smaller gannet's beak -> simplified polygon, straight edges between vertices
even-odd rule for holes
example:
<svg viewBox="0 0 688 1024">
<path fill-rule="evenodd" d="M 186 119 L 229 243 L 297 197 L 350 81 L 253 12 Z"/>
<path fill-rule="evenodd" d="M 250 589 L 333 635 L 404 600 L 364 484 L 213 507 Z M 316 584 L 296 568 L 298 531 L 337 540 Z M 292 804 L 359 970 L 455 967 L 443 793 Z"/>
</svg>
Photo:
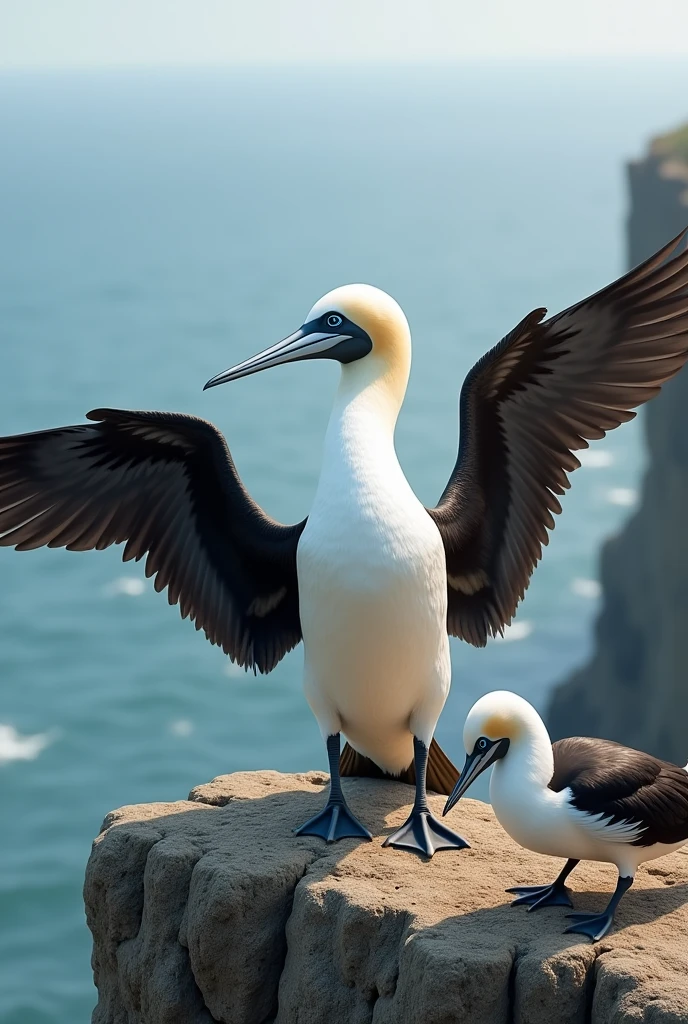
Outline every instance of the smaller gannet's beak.
<svg viewBox="0 0 688 1024">
<path fill-rule="evenodd" d="M 322 330 L 320 322 L 314 321 L 304 325 L 298 330 L 281 341 L 250 358 L 211 378 L 204 386 L 204 390 L 281 364 L 313 358 L 332 358 L 348 362 L 347 355 L 353 342 L 359 350 L 361 338 L 348 333 L 327 332 Z M 358 352 L 356 357 L 365 354 L 369 349 Z"/>
<path fill-rule="evenodd" d="M 497 760 L 505 755 L 509 746 L 509 739 L 506 738 L 489 742 L 486 748 L 480 749 L 477 742 L 472 753 L 467 755 L 463 769 L 452 792 L 446 802 L 443 812 L 443 817 L 455 805 L 477 778 L 481 774 Z"/>
</svg>

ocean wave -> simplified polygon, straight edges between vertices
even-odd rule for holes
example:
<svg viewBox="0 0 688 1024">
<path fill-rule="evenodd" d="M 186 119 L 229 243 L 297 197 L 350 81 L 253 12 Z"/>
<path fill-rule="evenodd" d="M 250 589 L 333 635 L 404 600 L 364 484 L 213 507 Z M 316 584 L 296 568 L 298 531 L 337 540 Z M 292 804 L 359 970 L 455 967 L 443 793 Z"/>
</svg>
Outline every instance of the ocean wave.
<svg viewBox="0 0 688 1024">
<path fill-rule="evenodd" d="M 609 450 L 594 448 L 592 449 L 584 449 L 576 451 L 575 454 L 579 460 L 582 468 L 606 468 L 613 464 L 614 460 L 614 455 Z"/>
<path fill-rule="evenodd" d="M 247 679 L 252 678 L 252 673 L 247 673 L 245 668 L 233 662 L 228 657 L 224 666 L 224 674 L 229 677 L 235 679 Z"/>
<path fill-rule="evenodd" d="M 17 760 L 34 760 L 55 738 L 55 733 L 42 733 L 31 735 L 21 735 L 12 725 L 0 723 L 0 764 L 6 763 Z"/>
<path fill-rule="evenodd" d="M 512 642 L 525 639 L 531 635 L 533 631 L 533 623 L 527 620 L 523 620 L 504 627 L 504 631 L 503 636 L 497 635 L 494 639 L 498 642 Z"/>
<path fill-rule="evenodd" d="M 134 597 L 141 596 L 145 590 L 145 581 L 137 577 L 120 577 L 103 587 L 102 593 L 107 597 L 124 596 Z"/>
<path fill-rule="evenodd" d="M 188 737 L 193 731 L 194 727 L 192 722 L 187 719 L 179 719 L 170 723 L 169 728 L 169 732 L 173 735 L 180 737 Z"/>
<path fill-rule="evenodd" d="M 636 504 L 638 497 L 638 493 L 634 488 L 621 487 L 610 489 L 607 493 L 607 500 L 612 504 L 627 507 L 631 507 Z"/>
<path fill-rule="evenodd" d="M 594 579 L 586 578 L 574 578 L 571 583 L 570 588 L 572 592 L 578 596 L 590 599 L 597 599 L 601 594 L 602 588 L 600 582 Z"/>
</svg>

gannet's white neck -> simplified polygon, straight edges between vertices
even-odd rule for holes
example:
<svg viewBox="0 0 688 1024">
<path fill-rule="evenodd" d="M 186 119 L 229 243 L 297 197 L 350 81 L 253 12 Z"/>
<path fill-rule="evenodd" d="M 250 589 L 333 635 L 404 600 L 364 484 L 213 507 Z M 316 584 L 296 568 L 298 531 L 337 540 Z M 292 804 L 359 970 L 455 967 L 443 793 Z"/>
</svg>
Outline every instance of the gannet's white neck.
<svg viewBox="0 0 688 1024">
<path fill-rule="evenodd" d="M 385 467 L 398 467 L 394 445 L 395 426 L 405 395 L 411 366 L 411 346 L 408 325 L 405 318 L 394 321 L 379 320 L 368 329 L 374 330 L 375 348 L 366 358 L 342 365 L 340 380 L 326 433 L 321 479 L 341 470 L 342 462 L 354 469 L 356 477 L 367 470 L 372 483 L 375 476 L 387 475 Z"/>
<path fill-rule="evenodd" d="M 342 366 L 339 385 L 333 405 L 332 418 L 338 418 L 347 413 L 375 418 L 380 432 L 393 434 L 406 392 L 410 369 L 410 352 L 405 365 L 399 365 L 401 359 L 392 364 L 381 356 L 372 353 L 368 358 Z"/>
<path fill-rule="evenodd" d="M 395 425 L 403 402 L 410 369 L 410 340 L 407 327 L 406 332 L 386 351 L 373 351 L 366 358 L 343 365 L 325 437 L 320 475 L 311 515 L 318 515 L 321 508 L 326 507 L 330 524 L 338 516 L 347 515 L 356 521 L 386 520 L 389 531 L 399 515 L 409 517 L 410 508 L 419 504 L 399 464 L 394 443 Z M 377 324 L 376 341 L 381 333 Z"/>
</svg>

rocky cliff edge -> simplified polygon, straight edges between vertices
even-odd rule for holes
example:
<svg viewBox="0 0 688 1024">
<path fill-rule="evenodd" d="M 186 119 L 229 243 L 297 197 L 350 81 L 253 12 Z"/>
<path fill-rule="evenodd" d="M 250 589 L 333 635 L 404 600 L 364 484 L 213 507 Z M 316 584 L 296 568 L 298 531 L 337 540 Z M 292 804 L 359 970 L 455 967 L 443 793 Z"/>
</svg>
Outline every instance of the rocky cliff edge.
<svg viewBox="0 0 688 1024">
<path fill-rule="evenodd" d="M 488 804 L 462 800 L 446 819 L 472 843 L 471 850 L 439 852 L 431 861 L 380 846 L 382 838 L 405 819 L 413 791 L 401 783 L 350 779 L 344 783 L 353 810 L 374 832 L 372 844 L 346 840 L 330 847 L 314 837 L 293 837 L 292 829 L 322 807 L 328 776 L 318 772 L 290 776 L 268 771 L 228 775 L 194 790 L 187 801 L 124 807 L 109 814 L 93 847 L 85 884 L 86 915 L 94 938 L 93 966 L 99 997 L 94 1024 L 371 1024 L 604 1024 L 688 1022 L 688 857 L 679 852 L 640 869 L 634 887 L 622 901 L 614 931 L 597 945 L 563 933 L 565 909 L 551 908 L 532 913 L 510 906 L 507 885 L 551 882 L 561 863 L 523 851 L 501 830 Z M 601 910 L 615 884 L 615 870 L 608 865 L 582 864 L 572 877 L 575 909 Z M 434 811 L 440 813 L 445 798 L 431 797 Z"/>
</svg>

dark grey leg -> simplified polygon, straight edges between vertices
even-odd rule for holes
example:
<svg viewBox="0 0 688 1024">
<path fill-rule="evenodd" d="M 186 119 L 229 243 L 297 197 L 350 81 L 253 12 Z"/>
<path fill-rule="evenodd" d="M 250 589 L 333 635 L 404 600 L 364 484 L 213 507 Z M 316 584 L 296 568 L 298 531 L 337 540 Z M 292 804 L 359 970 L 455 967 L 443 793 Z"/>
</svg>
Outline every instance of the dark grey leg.
<svg viewBox="0 0 688 1024">
<path fill-rule="evenodd" d="M 615 910 L 624 894 L 631 886 L 633 882 L 633 877 L 625 876 L 620 876 L 617 883 L 616 889 L 603 913 L 596 915 L 592 915 L 586 912 L 581 912 L 565 915 L 569 918 L 575 919 L 576 923 L 566 928 L 565 933 L 579 933 L 587 936 L 594 941 L 601 939 L 609 930 L 613 922 Z"/>
<path fill-rule="evenodd" d="M 330 788 L 328 800 L 324 809 L 294 831 L 298 835 L 311 835 L 318 836 L 330 842 L 349 837 L 372 839 L 370 832 L 362 825 L 349 809 L 342 790 L 339 770 L 340 752 L 340 733 L 327 737 L 327 748 L 330 771 Z"/>
<path fill-rule="evenodd" d="M 416 778 L 416 788 L 414 806 L 408 819 L 398 830 L 387 838 L 383 845 L 412 850 L 430 857 L 439 849 L 460 849 L 470 847 L 465 840 L 440 822 L 431 812 L 427 802 L 426 785 L 426 775 L 428 755 L 428 749 L 422 741 L 414 736 L 414 758 Z"/>
<path fill-rule="evenodd" d="M 573 906 L 568 895 L 570 891 L 565 884 L 565 880 L 577 865 L 579 860 L 569 859 L 556 879 L 551 885 L 533 886 L 517 886 L 507 889 L 506 892 L 518 894 L 519 898 L 512 902 L 512 906 L 526 904 L 531 911 L 547 906 Z"/>
</svg>

